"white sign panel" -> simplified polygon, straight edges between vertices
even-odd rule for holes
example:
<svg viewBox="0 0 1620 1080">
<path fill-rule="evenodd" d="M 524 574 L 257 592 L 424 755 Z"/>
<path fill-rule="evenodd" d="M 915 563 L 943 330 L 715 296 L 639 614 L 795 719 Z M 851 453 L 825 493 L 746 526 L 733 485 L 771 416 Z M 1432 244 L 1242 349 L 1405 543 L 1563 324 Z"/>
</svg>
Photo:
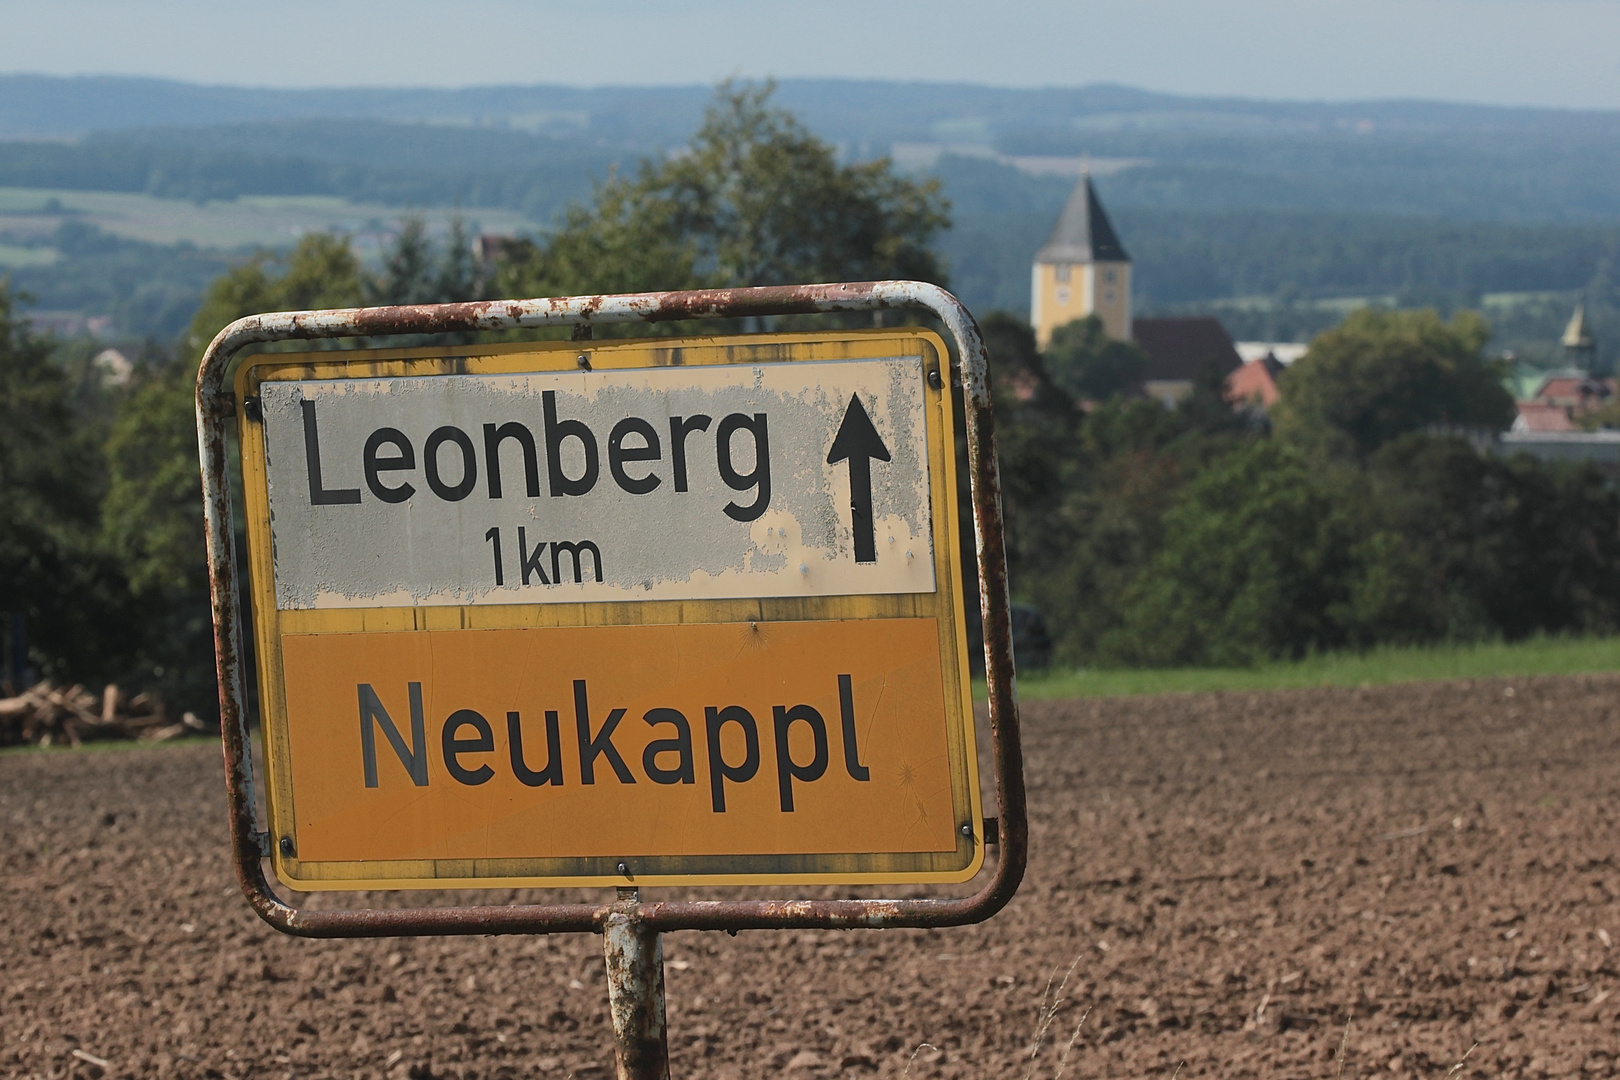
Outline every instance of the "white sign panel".
<svg viewBox="0 0 1620 1080">
<path fill-rule="evenodd" d="M 873 360 L 274 382 L 261 386 L 277 607 L 287 609 L 573 601 L 608 601 L 926 593 L 935 591 L 922 360 L 913 356 Z"/>
</svg>

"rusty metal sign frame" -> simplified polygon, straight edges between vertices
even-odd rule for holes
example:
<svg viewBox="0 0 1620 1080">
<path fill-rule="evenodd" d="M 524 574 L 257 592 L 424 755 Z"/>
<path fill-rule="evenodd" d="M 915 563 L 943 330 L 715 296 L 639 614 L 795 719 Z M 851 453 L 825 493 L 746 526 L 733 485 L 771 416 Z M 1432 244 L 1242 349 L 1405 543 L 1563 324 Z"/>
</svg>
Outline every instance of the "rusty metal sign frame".
<svg viewBox="0 0 1620 1080">
<path fill-rule="evenodd" d="M 935 285 L 905 281 L 872 282 L 592 296 L 262 314 L 238 320 L 221 331 L 204 354 L 197 378 L 196 407 L 233 859 L 243 893 L 260 918 L 285 934 L 315 938 L 590 932 L 604 935 L 611 973 L 616 955 L 650 985 L 660 933 L 679 930 L 830 929 L 955 926 L 983 921 L 1009 903 L 1025 872 L 1028 837 L 998 472 L 987 355 L 976 321 L 954 296 Z M 272 892 L 262 861 L 268 854 L 269 835 L 258 829 L 244 689 L 243 628 L 233 534 L 228 449 L 236 405 L 225 381 L 232 359 L 246 346 L 278 341 L 571 326 L 576 339 L 588 339 L 592 325 L 880 310 L 927 311 L 946 325 L 960 358 L 997 804 L 998 864 L 979 891 L 960 898 L 799 900 L 697 900 L 640 902 L 637 889 L 621 889 L 617 902 L 602 904 L 538 904 L 308 911 L 288 904 Z M 658 994 L 658 1044 L 645 1043 L 649 1055 L 662 1050 L 662 994 Z M 647 1016 L 626 1023 L 648 1035 Z"/>
</svg>

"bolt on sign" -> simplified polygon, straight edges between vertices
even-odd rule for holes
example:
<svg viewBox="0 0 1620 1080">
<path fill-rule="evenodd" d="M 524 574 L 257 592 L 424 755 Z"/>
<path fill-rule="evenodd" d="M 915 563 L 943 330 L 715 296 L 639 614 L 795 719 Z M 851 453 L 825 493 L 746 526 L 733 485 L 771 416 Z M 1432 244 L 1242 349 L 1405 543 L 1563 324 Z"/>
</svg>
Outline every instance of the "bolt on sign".
<svg viewBox="0 0 1620 1080">
<path fill-rule="evenodd" d="M 343 352 L 260 353 L 242 361 L 236 380 L 274 869 L 297 890 L 611 884 L 967 881 L 984 855 L 964 627 L 951 394 L 942 390 L 946 348 L 934 333 L 913 330 Z"/>
</svg>

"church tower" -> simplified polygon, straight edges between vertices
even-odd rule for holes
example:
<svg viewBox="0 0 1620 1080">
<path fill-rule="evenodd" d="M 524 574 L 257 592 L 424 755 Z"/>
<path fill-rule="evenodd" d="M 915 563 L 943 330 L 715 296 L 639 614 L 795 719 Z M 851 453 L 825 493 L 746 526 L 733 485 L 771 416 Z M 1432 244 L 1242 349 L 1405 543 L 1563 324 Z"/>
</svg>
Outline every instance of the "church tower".
<svg viewBox="0 0 1620 1080">
<path fill-rule="evenodd" d="M 1049 239 L 1036 256 L 1033 268 L 1031 322 L 1039 348 L 1046 348 L 1054 328 L 1095 313 L 1109 337 L 1127 341 L 1131 333 L 1131 263 L 1095 193 L 1088 172 L 1076 184 Z"/>
</svg>

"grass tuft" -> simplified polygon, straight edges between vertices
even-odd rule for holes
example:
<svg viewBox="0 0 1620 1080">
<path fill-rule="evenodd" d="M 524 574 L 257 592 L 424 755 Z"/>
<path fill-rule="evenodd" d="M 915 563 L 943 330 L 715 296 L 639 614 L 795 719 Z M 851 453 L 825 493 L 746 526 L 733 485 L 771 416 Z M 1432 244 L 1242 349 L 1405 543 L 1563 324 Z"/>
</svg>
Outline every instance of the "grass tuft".
<svg viewBox="0 0 1620 1080">
<path fill-rule="evenodd" d="M 1456 1076 L 1464 1069 L 1466 1061 L 1479 1044 L 1476 1042 L 1446 1074 L 1443 1080 L 1452 1080 Z"/>
<path fill-rule="evenodd" d="M 1063 995 L 1068 982 L 1085 956 L 1083 949 L 1074 959 L 1054 989 L 1057 974 L 1055 969 L 1050 975 L 1042 996 L 1042 1005 L 1029 1054 L 1030 1064 L 1023 1080 L 1032 1080 L 1035 1069 L 1035 1061 L 1054 1020 L 1067 1000 Z M 1060 1080 L 1070 1054 L 1091 1011 L 1088 1007 L 1082 1014 L 1061 1054 L 1052 1080 Z"/>
<path fill-rule="evenodd" d="M 901 1075 L 903 1079 L 910 1074 L 913 1065 L 917 1057 L 925 1049 L 938 1050 L 939 1048 L 930 1043 L 924 1042 L 918 1045 L 911 1055 L 904 1070 Z"/>
</svg>

